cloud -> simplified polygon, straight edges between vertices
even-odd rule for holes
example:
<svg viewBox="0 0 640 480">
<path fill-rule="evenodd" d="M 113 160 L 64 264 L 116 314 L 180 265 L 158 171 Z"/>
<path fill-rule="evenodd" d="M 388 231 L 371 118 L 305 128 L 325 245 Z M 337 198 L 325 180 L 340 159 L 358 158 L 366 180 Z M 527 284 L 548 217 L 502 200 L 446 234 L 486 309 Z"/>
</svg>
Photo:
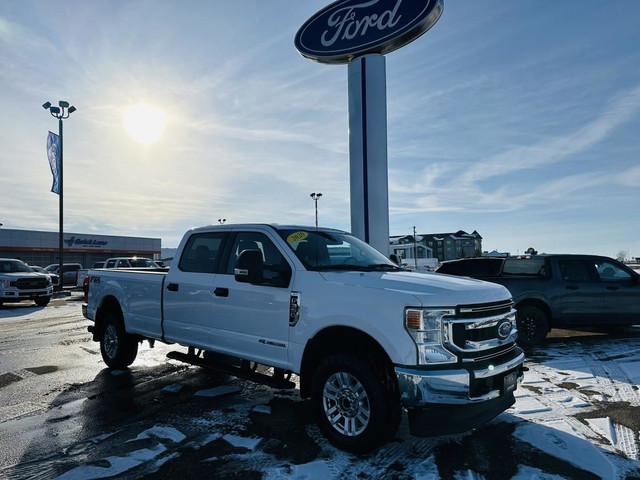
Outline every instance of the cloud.
<svg viewBox="0 0 640 480">
<path fill-rule="evenodd" d="M 640 108 L 640 84 L 631 90 L 618 95 L 602 113 L 594 120 L 582 127 L 564 136 L 546 138 L 533 145 L 516 147 L 471 166 L 459 179 L 464 184 L 472 184 L 485 179 L 559 162 L 584 151 L 605 139 L 614 129 L 632 119 L 637 113 Z"/>
</svg>

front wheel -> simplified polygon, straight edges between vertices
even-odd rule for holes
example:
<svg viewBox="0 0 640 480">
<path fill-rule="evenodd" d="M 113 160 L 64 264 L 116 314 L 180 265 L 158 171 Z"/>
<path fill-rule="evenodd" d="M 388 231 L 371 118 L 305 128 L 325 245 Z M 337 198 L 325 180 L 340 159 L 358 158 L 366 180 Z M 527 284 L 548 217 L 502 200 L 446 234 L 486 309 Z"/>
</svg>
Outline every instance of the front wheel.
<svg viewBox="0 0 640 480">
<path fill-rule="evenodd" d="M 35 300 L 37 306 L 43 307 L 47 306 L 50 301 L 51 297 L 47 297 L 43 298 L 40 298 Z"/>
<path fill-rule="evenodd" d="M 105 319 L 103 332 L 100 341 L 100 347 L 103 360 L 109 368 L 116 369 L 122 369 L 127 367 L 132 364 L 137 355 L 138 343 L 134 337 L 126 333 L 121 317 L 113 313 L 108 313 Z"/>
<path fill-rule="evenodd" d="M 345 354 L 337 354 L 323 360 L 318 367 L 313 381 L 312 403 L 320 429 L 327 439 L 338 448 L 353 453 L 366 453 L 394 436 L 398 427 L 401 409 L 397 391 L 389 386 L 375 373 L 373 369 L 359 358 Z"/>
<path fill-rule="evenodd" d="M 530 347 L 541 344 L 545 339 L 549 330 L 549 321 L 547 316 L 543 310 L 535 306 L 525 306 L 517 309 L 517 324 L 518 336 L 517 343 L 524 347 Z"/>
</svg>

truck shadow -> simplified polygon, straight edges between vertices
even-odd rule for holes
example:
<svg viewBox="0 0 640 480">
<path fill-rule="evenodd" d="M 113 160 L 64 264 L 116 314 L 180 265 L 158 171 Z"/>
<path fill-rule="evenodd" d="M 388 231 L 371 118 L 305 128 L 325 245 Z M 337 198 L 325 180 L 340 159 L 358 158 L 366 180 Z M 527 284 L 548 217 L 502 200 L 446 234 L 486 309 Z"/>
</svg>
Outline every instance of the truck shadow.
<svg viewBox="0 0 640 480">
<path fill-rule="evenodd" d="M 0 306 L 0 318 L 8 318 L 26 316 L 41 311 L 48 307 L 40 307 L 31 302 L 27 302 L 23 303 L 5 303 Z"/>
</svg>

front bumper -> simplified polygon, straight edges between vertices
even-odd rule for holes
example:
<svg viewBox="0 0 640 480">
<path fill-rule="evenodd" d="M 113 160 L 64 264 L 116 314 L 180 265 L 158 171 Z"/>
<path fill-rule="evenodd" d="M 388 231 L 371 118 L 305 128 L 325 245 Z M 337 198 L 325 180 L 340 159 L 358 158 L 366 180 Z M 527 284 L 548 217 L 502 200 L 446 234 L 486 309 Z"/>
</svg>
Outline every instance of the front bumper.
<svg viewBox="0 0 640 480">
<path fill-rule="evenodd" d="M 400 367 L 395 368 L 403 404 L 408 409 L 411 433 L 420 436 L 452 433 L 468 430 L 488 421 L 515 403 L 513 393 L 522 381 L 524 369 L 523 365 L 525 356 L 521 349 L 515 347 L 506 358 L 498 356 L 496 363 L 483 365 L 480 369 L 473 367 L 437 370 L 422 370 Z"/>
<path fill-rule="evenodd" d="M 54 287 L 50 286 L 42 289 L 29 290 L 9 288 L 0 290 L 0 299 L 4 302 L 17 302 L 25 300 L 32 300 L 52 296 Z"/>
</svg>

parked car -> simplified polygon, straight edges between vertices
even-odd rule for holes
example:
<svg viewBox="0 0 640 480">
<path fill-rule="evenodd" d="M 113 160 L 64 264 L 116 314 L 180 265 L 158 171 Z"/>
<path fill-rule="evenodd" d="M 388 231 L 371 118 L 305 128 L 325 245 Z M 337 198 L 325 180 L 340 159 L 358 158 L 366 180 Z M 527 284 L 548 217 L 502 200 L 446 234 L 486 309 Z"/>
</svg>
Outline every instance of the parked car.
<svg viewBox="0 0 640 480">
<path fill-rule="evenodd" d="M 52 284 L 55 288 L 59 283 L 59 276 L 55 273 L 50 272 L 46 270 L 43 267 L 39 266 L 29 265 L 30 268 L 39 273 L 41 273 L 47 275 L 51 278 Z"/>
<path fill-rule="evenodd" d="M 77 281 L 77 271 L 83 268 L 80 263 L 66 263 L 63 265 L 62 286 L 71 285 L 75 286 Z M 59 268 L 59 264 L 53 264 L 46 267 L 45 268 L 46 271 L 60 275 Z"/>
<path fill-rule="evenodd" d="M 4 303 L 8 303 L 19 302 L 29 300 L 35 301 L 38 306 L 46 306 L 49 302 L 53 293 L 53 287 L 50 276 L 36 272 L 21 260 L 8 258 L 0 258 L 0 307 Z"/>
<path fill-rule="evenodd" d="M 588 255 L 561 255 L 541 254 L 522 257 L 510 257 L 503 261 L 501 270 L 494 276 L 475 276 L 505 286 L 512 294 L 517 312 L 518 342 L 525 347 L 542 343 L 552 328 L 594 327 L 605 327 L 624 326 L 640 324 L 640 275 L 622 263 L 607 257 Z M 472 277 L 483 269 L 480 258 L 469 258 L 460 263 L 469 265 L 465 270 Z"/>
</svg>

